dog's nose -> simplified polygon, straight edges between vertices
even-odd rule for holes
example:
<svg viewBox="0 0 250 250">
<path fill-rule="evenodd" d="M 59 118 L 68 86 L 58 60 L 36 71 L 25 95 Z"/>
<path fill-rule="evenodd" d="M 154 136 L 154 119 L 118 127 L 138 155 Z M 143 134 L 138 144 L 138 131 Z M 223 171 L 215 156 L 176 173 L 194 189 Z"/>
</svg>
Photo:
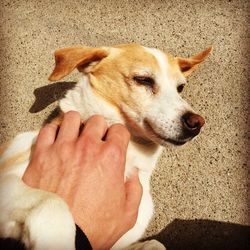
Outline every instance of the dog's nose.
<svg viewBox="0 0 250 250">
<path fill-rule="evenodd" d="M 182 116 L 182 120 L 185 127 L 192 135 L 197 135 L 199 132 L 201 128 L 205 123 L 205 122 L 204 118 L 197 114 L 191 112 L 187 112 Z"/>
</svg>

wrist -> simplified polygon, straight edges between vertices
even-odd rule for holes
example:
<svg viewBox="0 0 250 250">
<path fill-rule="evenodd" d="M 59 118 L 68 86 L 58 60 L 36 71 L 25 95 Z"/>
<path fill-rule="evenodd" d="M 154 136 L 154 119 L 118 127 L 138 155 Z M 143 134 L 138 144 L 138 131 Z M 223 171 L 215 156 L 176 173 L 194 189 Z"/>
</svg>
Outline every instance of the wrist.
<svg viewBox="0 0 250 250">
<path fill-rule="evenodd" d="M 81 226 L 78 224 L 76 224 L 76 227 L 78 227 L 78 235 L 80 231 L 84 234 L 89 243 L 89 245 L 92 247 L 89 249 L 100 250 L 108 250 L 112 247 L 114 243 L 112 245 L 110 242 L 110 237 L 98 228 L 97 230 L 92 229 L 91 226 Z M 81 248 L 76 248 L 76 250 L 81 250 L 86 248 L 79 247 Z M 97 225 L 95 226 L 99 226 L 101 225 Z M 88 250 L 88 248 L 86 249 L 86 250 Z"/>
</svg>

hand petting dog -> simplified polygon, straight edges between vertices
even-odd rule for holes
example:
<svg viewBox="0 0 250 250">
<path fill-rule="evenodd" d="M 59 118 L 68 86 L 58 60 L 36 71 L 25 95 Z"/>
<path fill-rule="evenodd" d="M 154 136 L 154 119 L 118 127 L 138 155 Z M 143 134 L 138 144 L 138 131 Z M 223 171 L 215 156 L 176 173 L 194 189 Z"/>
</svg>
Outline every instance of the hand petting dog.
<svg viewBox="0 0 250 250">
<path fill-rule="evenodd" d="M 58 133 L 58 126 L 54 124 L 49 124 L 40 130 L 34 152 L 29 165 L 23 176 L 23 181 L 33 188 L 37 188 L 56 193 L 66 201 L 73 215 L 75 222 L 85 233 L 94 249 L 110 249 L 116 241 L 134 225 L 136 221 L 140 202 L 142 194 L 142 188 L 136 170 L 124 183 L 124 176 L 126 153 L 130 135 L 126 128 L 120 124 L 116 124 L 108 128 L 106 122 L 102 116 L 92 116 L 84 125 L 84 129 L 79 133 L 81 122 L 80 114 L 72 111 L 65 114 Z"/>
</svg>

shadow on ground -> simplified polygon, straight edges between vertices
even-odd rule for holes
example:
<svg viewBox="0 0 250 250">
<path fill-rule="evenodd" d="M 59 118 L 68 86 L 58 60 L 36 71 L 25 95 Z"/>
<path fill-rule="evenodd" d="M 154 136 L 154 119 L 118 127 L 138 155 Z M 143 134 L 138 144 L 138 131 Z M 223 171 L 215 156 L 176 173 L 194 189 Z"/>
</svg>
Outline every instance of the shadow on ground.
<svg viewBox="0 0 250 250">
<path fill-rule="evenodd" d="M 158 234 L 147 239 L 156 239 L 166 246 L 168 250 L 248 250 L 250 245 L 250 226 L 246 226 L 237 224 L 214 221 L 206 220 L 182 220 L 176 219 L 171 223 L 162 231 Z M 20 242 L 9 239 L 0 239 L 0 250 L 25 250 L 24 246 Z"/>
<path fill-rule="evenodd" d="M 35 100 L 35 101 L 29 111 L 31 113 L 36 113 L 41 111 L 54 102 L 63 98 L 68 90 L 73 88 L 76 84 L 76 82 L 58 82 L 44 86 L 41 87 L 34 90 Z"/>
<path fill-rule="evenodd" d="M 250 249 L 250 226 L 246 226 L 237 224 L 208 220 L 182 220 L 176 219 L 171 223 L 163 230 L 158 234 L 148 238 L 149 239 L 156 239 L 166 246 L 168 250 L 245 250 Z"/>
</svg>

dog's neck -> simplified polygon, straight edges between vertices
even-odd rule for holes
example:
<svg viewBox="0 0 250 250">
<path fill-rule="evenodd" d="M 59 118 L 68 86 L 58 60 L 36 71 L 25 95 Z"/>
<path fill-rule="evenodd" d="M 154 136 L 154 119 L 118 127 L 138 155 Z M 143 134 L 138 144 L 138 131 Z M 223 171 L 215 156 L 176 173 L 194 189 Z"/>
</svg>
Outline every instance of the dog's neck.
<svg viewBox="0 0 250 250">
<path fill-rule="evenodd" d="M 99 114 L 103 115 L 109 126 L 115 123 L 120 123 L 125 125 L 125 120 L 117 109 L 113 105 L 106 101 L 100 96 L 94 93 L 93 91 L 87 75 L 82 75 L 79 81 L 73 89 L 68 91 L 65 97 L 61 101 L 60 99 L 59 105 L 62 111 L 65 112 L 72 110 L 79 112 L 81 116 L 83 121 L 86 121 L 91 115 Z M 161 147 L 151 142 L 144 139 L 132 136 L 131 141 L 144 151 L 148 151 L 148 155 L 149 154 L 155 155 Z"/>
<path fill-rule="evenodd" d="M 74 88 L 68 91 L 65 97 L 59 101 L 59 107 L 64 113 L 73 110 L 79 112 L 83 121 L 86 121 L 90 116 L 98 114 L 103 116 L 109 125 L 116 123 L 120 123 L 124 124 L 124 121 L 115 108 L 101 97 L 100 97 L 93 93 L 93 91 L 89 82 L 89 79 L 87 75 L 82 75 L 82 76 Z"/>
</svg>

